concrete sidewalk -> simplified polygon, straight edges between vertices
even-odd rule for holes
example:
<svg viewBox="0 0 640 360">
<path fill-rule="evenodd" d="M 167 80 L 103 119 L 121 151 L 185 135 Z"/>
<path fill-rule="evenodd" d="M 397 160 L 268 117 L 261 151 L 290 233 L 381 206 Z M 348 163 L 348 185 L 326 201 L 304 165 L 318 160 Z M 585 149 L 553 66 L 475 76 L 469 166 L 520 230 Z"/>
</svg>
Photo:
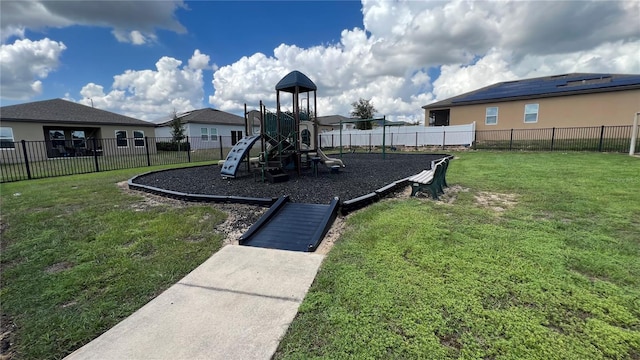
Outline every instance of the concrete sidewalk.
<svg viewBox="0 0 640 360">
<path fill-rule="evenodd" d="M 276 350 L 280 340 L 296 314 L 298 308 L 314 278 L 324 257 L 316 254 L 227 245 L 181 280 L 110 330 L 70 355 L 66 359 L 269 359 Z"/>
</svg>

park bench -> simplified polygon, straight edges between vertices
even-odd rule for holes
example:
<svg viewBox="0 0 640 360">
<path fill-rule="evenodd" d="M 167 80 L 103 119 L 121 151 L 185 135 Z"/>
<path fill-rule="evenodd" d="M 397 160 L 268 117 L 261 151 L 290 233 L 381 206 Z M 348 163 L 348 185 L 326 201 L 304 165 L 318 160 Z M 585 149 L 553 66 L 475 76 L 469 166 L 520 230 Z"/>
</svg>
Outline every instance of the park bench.
<svg viewBox="0 0 640 360">
<path fill-rule="evenodd" d="M 412 188 L 411 196 L 415 196 L 419 193 L 425 191 L 429 191 L 433 199 L 437 200 L 439 195 L 444 193 L 444 187 L 448 187 L 445 175 L 448 167 L 449 159 L 446 158 L 432 164 L 431 169 L 423 171 L 417 174 L 412 176 L 407 179 Z"/>
</svg>

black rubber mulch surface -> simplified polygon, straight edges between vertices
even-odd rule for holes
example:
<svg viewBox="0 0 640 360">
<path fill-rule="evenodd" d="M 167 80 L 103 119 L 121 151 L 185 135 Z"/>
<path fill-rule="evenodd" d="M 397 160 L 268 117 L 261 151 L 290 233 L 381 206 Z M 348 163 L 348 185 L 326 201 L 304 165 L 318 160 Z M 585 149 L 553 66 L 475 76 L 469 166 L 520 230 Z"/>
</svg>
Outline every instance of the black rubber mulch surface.
<svg viewBox="0 0 640 360">
<path fill-rule="evenodd" d="M 327 204 L 336 196 L 345 201 L 367 194 L 395 181 L 408 177 L 430 168 L 431 161 L 445 157 L 445 154 L 405 154 L 391 153 L 383 160 L 381 154 L 343 154 L 342 160 L 347 167 L 341 169 L 339 174 L 332 174 L 329 168 L 319 164 L 317 178 L 310 169 L 305 169 L 300 177 L 293 171 L 289 172 L 291 180 L 281 183 L 262 183 L 259 176 L 248 173 L 244 163 L 240 168 L 237 178 L 223 180 L 220 174 L 220 167 L 214 165 L 208 166 L 168 170 L 140 176 L 133 182 L 140 184 L 183 193 L 266 198 L 276 198 L 288 194 L 292 202 Z"/>
</svg>

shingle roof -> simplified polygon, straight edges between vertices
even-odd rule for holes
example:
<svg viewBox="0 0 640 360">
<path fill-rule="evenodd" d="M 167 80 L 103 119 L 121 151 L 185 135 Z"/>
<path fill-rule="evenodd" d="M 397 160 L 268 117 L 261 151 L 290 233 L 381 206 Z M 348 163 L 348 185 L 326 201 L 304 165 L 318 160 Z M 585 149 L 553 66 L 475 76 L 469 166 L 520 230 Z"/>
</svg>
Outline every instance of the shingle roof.
<svg viewBox="0 0 640 360">
<path fill-rule="evenodd" d="M 245 122 L 245 118 L 219 110 L 210 108 L 204 108 L 202 109 L 194 110 L 178 115 L 178 117 L 183 124 L 190 123 L 210 124 L 225 125 L 239 125 L 244 126 Z M 158 125 L 160 126 L 166 126 L 173 120 L 169 120 Z"/>
<path fill-rule="evenodd" d="M 428 109 L 486 103 L 491 102 L 538 98 L 553 97 L 634 89 L 640 89 L 640 75 L 630 74 L 605 74 L 574 73 L 498 83 L 428 105 L 423 106 L 423 109 Z"/>
<path fill-rule="evenodd" d="M 0 107 L 0 120 L 5 121 L 68 123 L 96 124 L 107 125 L 126 125 L 154 127 L 152 123 L 126 116 L 68 101 L 61 99 L 54 99 Z"/>
<path fill-rule="evenodd" d="M 324 126 L 339 125 L 341 121 L 345 122 L 351 119 L 341 115 L 330 115 L 328 116 L 321 116 L 317 117 L 318 124 Z"/>
</svg>

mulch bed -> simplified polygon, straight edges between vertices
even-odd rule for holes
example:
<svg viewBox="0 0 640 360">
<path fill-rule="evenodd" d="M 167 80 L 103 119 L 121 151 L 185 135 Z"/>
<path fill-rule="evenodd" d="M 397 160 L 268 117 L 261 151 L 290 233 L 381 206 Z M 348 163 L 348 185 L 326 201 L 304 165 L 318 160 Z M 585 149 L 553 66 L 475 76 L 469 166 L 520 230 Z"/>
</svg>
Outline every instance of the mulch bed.
<svg viewBox="0 0 640 360">
<path fill-rule="evenodd" d="M 343 201 L 365 195 L 393 182 L 418 173 L 423 170 L 430 168 L 431 161 L 443 158 L 446 154 L 403 154 L 393 153 L 387 154 L 384 160 L 381 154 L 344 154 L 342 159 L 347 167 L 341 169 L 339 174 L 332 174 L 329 168 L 319 165 L 317 178 L 310 169 L 305 169 L 299 177 L 295 171 L 289 171 L 290 181 L 272 184 L 267 182 L 263 183 L 260 177 L 246 171 L 246 165 L 242 165 L 237 178 L 224 180 L 220 174 L 220 167 L 215 165 L 162 171 L 141 176 L 135 179 L 135 183 L 183 193 L 264 198 L 275 198 L 289 194 L 291 202 L 327 204 L 336 196 Z"/>
</svg>

